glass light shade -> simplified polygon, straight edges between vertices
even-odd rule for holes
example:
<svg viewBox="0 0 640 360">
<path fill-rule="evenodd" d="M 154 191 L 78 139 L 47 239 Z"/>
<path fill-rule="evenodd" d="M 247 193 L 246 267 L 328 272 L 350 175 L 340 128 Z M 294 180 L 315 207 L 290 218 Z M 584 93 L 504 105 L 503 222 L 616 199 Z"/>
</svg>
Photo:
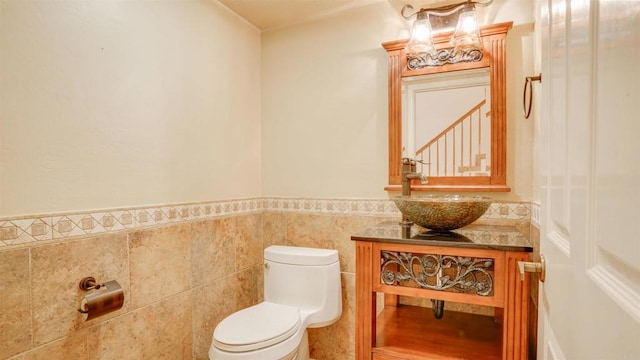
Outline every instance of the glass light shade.
<svg viewBox="0 0 640 360">
<path fill-rule="evenodd" d="M 465 7 L 460 14 L 459 17 L 455 32 L 450 42 L 456 49 L 463 48 L 482 48 L 480 32 L 474 7 Z"/>
<path fill-rule="evenodd" d="M 413 26 L 410 39 L 406 46 L 407 54 L 414 55 L 426 53 L 433 54 L 435 53 L 435 49 L 433 45 L 432 30 L 428 15 L 424 13 L 418 13 Z"/>
</svg>

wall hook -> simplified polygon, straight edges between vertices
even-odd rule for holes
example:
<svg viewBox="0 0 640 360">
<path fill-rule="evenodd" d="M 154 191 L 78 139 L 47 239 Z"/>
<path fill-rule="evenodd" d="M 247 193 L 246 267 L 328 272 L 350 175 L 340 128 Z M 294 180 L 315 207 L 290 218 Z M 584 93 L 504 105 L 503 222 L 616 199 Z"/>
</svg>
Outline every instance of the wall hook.
<svg viewBox="0 0 640 360">
<path fill-rule="evenodd" d="M 542 82 L 542 77 L 540 73 L 536 76 L 532 76 L 526 77 L 523 93 L 523 109 L 525 120 L 529 118 L 531 111 L 533 99 L 532 86 L 532 82 L 537 81 Z M 528 105 L 527 102 L 527 93 L 528 95 Z"/>
</svg>

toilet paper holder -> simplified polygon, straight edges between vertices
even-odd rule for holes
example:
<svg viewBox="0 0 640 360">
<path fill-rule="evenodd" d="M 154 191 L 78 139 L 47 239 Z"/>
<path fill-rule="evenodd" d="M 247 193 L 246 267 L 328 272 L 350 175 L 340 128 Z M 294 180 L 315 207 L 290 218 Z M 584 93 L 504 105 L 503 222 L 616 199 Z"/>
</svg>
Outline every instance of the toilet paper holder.
<svg viewBox="0 0 640 360">
<path fill-rule="evenodd" d="M 79 289 L 92 292 L 82 298 L 79 308 L 77 309 L 80 313 L 88 315 L 86 320 L 90 320 L 96 317 L 121 309 L 124 303 L 124 294 L 123 290 L 118 282 L 114 280 L 102 283 L 98 283 L 94 277 L 84 277 L 79 284 Z"/>
</svg>

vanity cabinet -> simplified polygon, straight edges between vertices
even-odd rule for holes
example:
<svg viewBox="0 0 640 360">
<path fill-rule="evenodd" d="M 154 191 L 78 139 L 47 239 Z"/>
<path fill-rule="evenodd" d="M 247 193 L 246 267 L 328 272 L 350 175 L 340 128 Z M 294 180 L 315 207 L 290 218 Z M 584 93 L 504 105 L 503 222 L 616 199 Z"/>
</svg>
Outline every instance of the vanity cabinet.
<svg viewBox="0 0 640 360">
<path fill-rule="evenodd" d="M 473 225 L 448 233 L 434 233 L 418 227 L 404 227 L 394 222 L 387 222 L 351 237 L 356 246 L 356 360 L 443 359 L 497 359 L 512 360 L 527 359 L 529 276 L 521 278 L 518 267 L 518 261 L 529 261 L 532 249 L 527 237 L 514 227 L 506 226 Z M 436 319 L 431 308 L 398 304 L 398 296 L 415 297 L 444 301 L 445 312 L 442 319 Z M 483 305 L 495 308 L 495 317 L 460 312 L 446 311 L 447 302 Z M 378 304 L 378 293 L 384 293 L 384 303 Z"/>
</svg>

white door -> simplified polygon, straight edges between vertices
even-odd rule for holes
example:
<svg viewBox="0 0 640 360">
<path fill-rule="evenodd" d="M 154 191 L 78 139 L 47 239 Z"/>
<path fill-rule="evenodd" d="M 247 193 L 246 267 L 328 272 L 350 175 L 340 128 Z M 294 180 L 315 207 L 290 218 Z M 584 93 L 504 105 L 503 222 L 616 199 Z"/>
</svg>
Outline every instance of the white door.
<svg viewBox="0 0 640 360">
<path fill-rule="evenodd" d="M 542 84 L 536 86 L 536 120 L 539 125 L 540 164 L 537 179 L 540 203 L 541 244 L 540 250 L 547 262 L 546 281 L 541 284 L 539 294 L 538 359 L 626 359 L 640 360 L 640 0 L 536 0 L 536 24 Z"/>
</svg>

